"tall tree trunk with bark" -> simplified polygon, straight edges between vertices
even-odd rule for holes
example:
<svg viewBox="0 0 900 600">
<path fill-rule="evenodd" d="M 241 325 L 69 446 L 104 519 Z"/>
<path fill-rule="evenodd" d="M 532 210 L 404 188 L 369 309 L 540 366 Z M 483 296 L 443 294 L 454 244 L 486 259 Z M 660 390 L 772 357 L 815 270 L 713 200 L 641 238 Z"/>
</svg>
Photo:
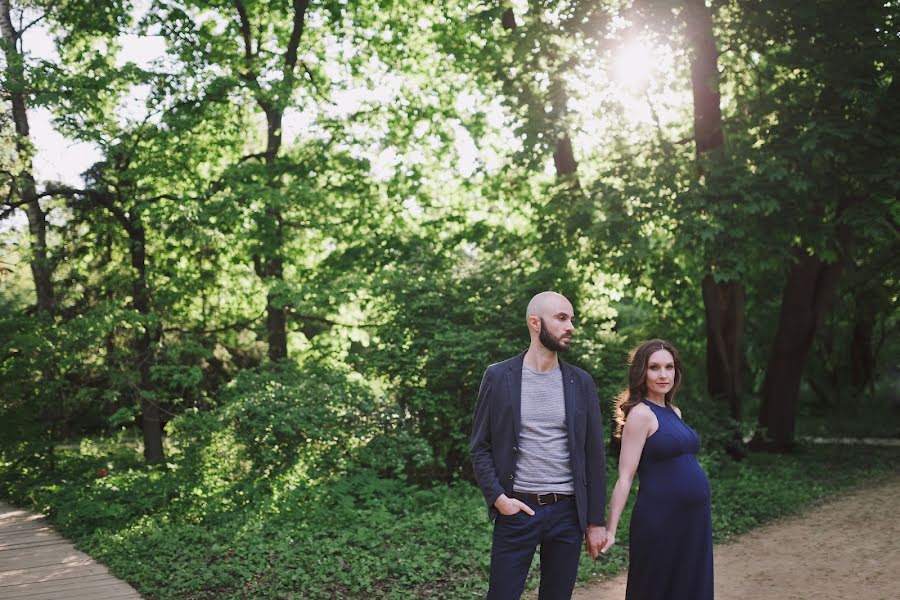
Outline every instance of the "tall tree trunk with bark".
<svg viewBox="0 0 900 600">
<path fill-rule="evenodd" d="M 743 286 L 736 281 L 716 282 L 711 274 L 707 274 L 702 281 L 702 293 L 705 312 L 706 338 L 707 389 L 711 396 L 722 400 L 728 403 L 730 415 L 736 420 L 740 420 L 742 413 L 741 390 L 741 375 L 742 359 L 741 348 L 744 319 L 744 309 L 745 303 Z"/>
<path fill-rule="evenodd" d="M 707 389 L 711 396 L 727 402 L 731 416 L 736 421 L 740 421 L 742 414 L 741 382 L 744 311 L 744 289 L 739 281 L 717 281 L 712 274 L 716 266 L 715 257 L 707 256 L 707 273 L 702 283 L 706 330 Z M 713 29 L 712 15 L 704 0 L 685 0 L 684 12 L 691 49 L 691 74 L 693 97 L 695 142 L 698 161 L 703 169 L 715 169 L 724 145 L 719 88 L 718 56 Z M 735 431 L 732 452 L 739 455 L 743 452 L 740 431 Z"/>
<path fill-rule="evenodd" d="M 10 101 L 15 131 L 15 146 L 19 175 L 13 185 L 17 189 L 20 201 L 26 212 L 30 234 L 31 258 L 30 265 L 36 293 L 36 308 L 39 313 L 52 314 L 55 310 L 55 299 L 52 281 L 52 265 L 49 258 L 46 236 L 47 224 L 45 214 L 38 201 L 32 163 L 32 148 L 25 95 L 24 58 L 19 50 L 20 34 L 13 25 L 11 15 L 11 4 L 9 0 L 0 0 L 0 32 L 6 64 L 7 93 Z"/>
<path fill-rule="evenodd" d="M 873 351 L 874 328 L 875 324 L 873 316 L 857 305 L 850 348 L 850 382 L 855 392 L 861 392 L 872 382 L 875 368 L 875 359 Z"/>
<path fill-rule="evenodd" d="M 139 372 L 136 400 L 141 408 L 141 420 L 145 459 L 148 463 L 161 462 L 164 457 L 160 406 L 154 397 L 154 386 L 151 375 L 156 357 L 156 350 L 161 338 L 161 326 L 153 314 L 150 287 L 147 278 L 146 232 L 141 207 L 137 204 L 127 211 L 117 204 L 114 198 L 102 192 L 95 192 L 88 194 L 95 202 L 110 212 L 128 236 L 128 246 L 130 263 L 132 268 L 132 307 L 143 319 L 143 328 L 132 341 Z"/>
<path fill-rule="evenodd" d="M 270 289 L 267 293 L 266 316 L 266 325 L 268 336 L 268 355 L 271 361 L 277 361 L 287 357 L 287 308 L 277 292 L 271 289 L 273 281 L 276 288 L 283 280 L 283 260 L 281 252 L 284 243 L 283 232 L 283 220 L 280 210 L 272 205 L 265 208 L 265 218 L 272 226 L 268 232 L 275 238 L 263 245 L 272 249 L 267 255 L 255 258 L 254 263 L 257 274 L 263 280 L 269 282 Z M 265 111 L 267 122 L 267 134 L 266 161 L 270 166 L 276 161 L 282 145 L 281 125 L 284 108 L 267 107 Z M 273 179 L 273 186 L 277 184 Z"/>
<path fill-rule="evenodd" d="M 150 293 L 146 275 L 146 235 L 139 208 L 135 209 L 130 215 L 130 223 L 128 228 L 130 257 L 134 275 L 132 286 L 133 304 L 135 309 L 145 320 L 143 329 L 135 341 L 136 356 L 139 363 L 140 389 L 139 388 L 145 460 L 149 463 L 161 461 L 164 457 L 160 408 L 153 395 L 154 387 L 151 376 L 151 369 L 155 360 L 155 348 L 159 343 L 161 335 L 160 327 L 151 313 Z"/>
<path fill-rule="evenodd" d="M 691 74 L 693 98 L 695 138 L 697 155 L 702 155 L 708 152 L 720 150 L 724 143 L 720 105 L 718 56 L 713 29 L 712 15 L 704 0 L 685 0 L 685 16 L 689 40 L 692 49 L 691 62 Z"/>
<path fill-rule="evenodd" d="M 302 38 L 309 0 L 293 0 L 292 29 L 285 52 L 281 84 L 277 93 L 263 92 L 257 62 L 258 47 L 254 50 L 251 18 L 242 0 L 233 0 L 237 10 L 244 47 L 245 71 L 241 77 L 249 83 L 258 104 L 265 114 L 267 126 L 267 141 L 264 155 L 267 164 L 271 166 L 277 161 L 282 145 L 282 124 L 284 111 L 296 86 L 295 70 L 297 65 L 299 44 Z M 274 291 L 284 280 L 282 248 L 284 243 L 283 217 L 277 206 L 267 206 L 264 216 L 272 239 L 262 244 L 266 251 L 253 256 L 254 267 L 258 276 L 265 281 L 269 289 L 266 302 L 266 322 L 269 360 L 277 361 L 287 357 L 287 308 L 278 291 Z M 277 187 L 278 183 L 273 176 L 272 185 Z"/>
<path fill-rule="evenodd" d="M 751 448 L 784 453 L 792 449 L 794 442 L 798 394 L 806 360 L 818 330 L 834 297 L 851 241 L 851 232 L 848 226 L 841 224 L 836 227 L 839 247 L 839 257 L 835 262 L 827 263 L 801 249 L 796 252 L 796 261 L 789 271 L 782 296 L 781 308 L 775 338 L 769 356 L 762 392 L 758 429 L 751 443 Z"/>
</svg>

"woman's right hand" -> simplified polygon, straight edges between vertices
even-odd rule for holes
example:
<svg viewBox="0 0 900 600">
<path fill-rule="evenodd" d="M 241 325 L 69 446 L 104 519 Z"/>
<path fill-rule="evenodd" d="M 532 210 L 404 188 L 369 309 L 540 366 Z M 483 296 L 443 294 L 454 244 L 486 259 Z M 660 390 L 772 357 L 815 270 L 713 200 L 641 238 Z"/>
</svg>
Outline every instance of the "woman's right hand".
<svg viewBox="0 0 900 600">
<path fill-rule="evenodd" d="M 600 554 L 606 554 L 609 550 L 615 543 L 616 540 L 615 535 L 615 531 L 607 529 L 607 533 L 606 540 L 600 550 Z"/>
</svg>

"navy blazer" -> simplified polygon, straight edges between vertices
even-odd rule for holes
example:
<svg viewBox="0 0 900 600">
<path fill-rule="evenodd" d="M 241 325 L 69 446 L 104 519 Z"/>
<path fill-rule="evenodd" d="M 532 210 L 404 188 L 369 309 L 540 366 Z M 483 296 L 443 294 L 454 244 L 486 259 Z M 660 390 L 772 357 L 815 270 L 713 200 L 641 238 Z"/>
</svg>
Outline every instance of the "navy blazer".
<svg viewBox="0 0 900 600">
<path fill-rule="evenodd" d="M 470 449 L 474 474 L 485 498 L 491 520 L 499 513 L 493 504 L 502 493 L 511 497 L 516 469 L 521 412 L 521 390 L 524 353 L 515 357 L 489 366 L 483 376 L 474 413 Z M 574 479 L 577 510 L 582 531 L 588 524 L 605 525 L 606 472 L 602 420 L 596 386 L 591 376 L 585 371 L 560 360 L 571 463 Z"/>
</svg>

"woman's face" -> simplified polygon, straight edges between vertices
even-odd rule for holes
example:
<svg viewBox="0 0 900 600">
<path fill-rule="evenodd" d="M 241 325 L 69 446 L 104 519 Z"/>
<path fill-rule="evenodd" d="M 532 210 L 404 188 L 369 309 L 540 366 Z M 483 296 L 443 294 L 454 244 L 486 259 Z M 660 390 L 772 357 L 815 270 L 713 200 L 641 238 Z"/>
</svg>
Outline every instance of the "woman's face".
<svg viewBox="0 0 900 600">
<path fill-rule="evenodd" d="M 666 350 L 662 349 L 654 352 L 649 356 L 646 377 L 646 382 L 648 397 L 659 401 L 663 400 L 664 396 L 672 389 L 675 381 L 675 368 L 674 359 L 671 353 Z"/>
</svg>

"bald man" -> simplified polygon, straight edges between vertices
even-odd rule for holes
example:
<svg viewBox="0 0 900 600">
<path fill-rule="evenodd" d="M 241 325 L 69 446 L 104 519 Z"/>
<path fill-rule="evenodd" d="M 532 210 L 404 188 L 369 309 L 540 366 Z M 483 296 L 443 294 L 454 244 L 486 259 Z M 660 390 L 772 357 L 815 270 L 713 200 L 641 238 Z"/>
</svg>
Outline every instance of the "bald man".
<svg viewBox="0 0 900 600">
<path fill-rule="evenodd" d="M 474 414 L 470 448 L 475 476 L 485 498 L 494 527 L 489 581 L 488 600 L 520 598 L 533 556 L 540 547 L 541 565 L 540 600 L 569 599 L 575 584 L 582 539 L 591 558 L 596 558 L 605 540 L 605 461 L 602 424 L 596 385 L 589 374 L 558 359 L 558 353 L 568 351 L 574 328 L 574 311 L 570 302 L 557 292 L 543 292 L 531 298 L 525 315 L 531 341 L 526 353 L 488 367 L 483 377 Z"/>
</svg>

